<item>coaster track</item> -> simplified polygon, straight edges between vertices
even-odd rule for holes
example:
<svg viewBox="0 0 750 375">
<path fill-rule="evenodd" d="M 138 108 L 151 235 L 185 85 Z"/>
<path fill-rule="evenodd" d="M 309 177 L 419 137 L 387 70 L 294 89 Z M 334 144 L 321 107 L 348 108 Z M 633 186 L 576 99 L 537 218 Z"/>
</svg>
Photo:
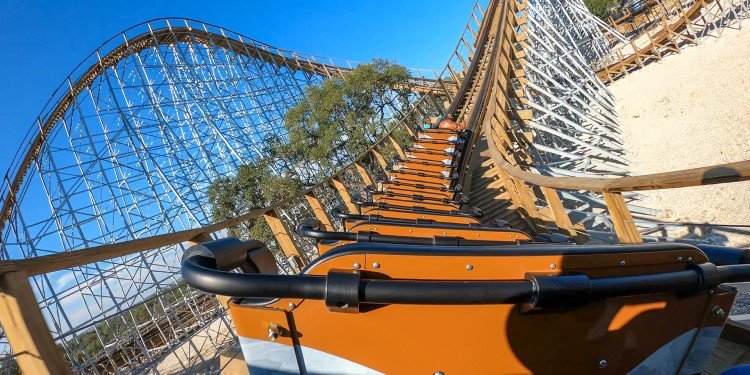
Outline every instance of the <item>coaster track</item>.
<svg viewBox="0 0 750 375">
<path fill-rule="evenodd" d="M 651 62 L 660 60 L 667 55 L 680 52 L 684 46 L 698 43 L 700 39 L 712 33 L 720 33 L 725 28 L 735 25 L 739 27 L 742 20 L 750 17 L 750 2 L 743 0 L 670 0 L 668 1 L 649 1 L 641 4 L 641 9 L 635 13 L 628 13 L 611 22 L 613 28 L 628 32 L 630 39 L 617 41 L 613 36 L 609 38 L 614 44 L 609 54 L 594 64 L 597 76 L 605 82 L 611 82 Z M 612 35 L 613 30 L 606 31 Z"/>
</svg>

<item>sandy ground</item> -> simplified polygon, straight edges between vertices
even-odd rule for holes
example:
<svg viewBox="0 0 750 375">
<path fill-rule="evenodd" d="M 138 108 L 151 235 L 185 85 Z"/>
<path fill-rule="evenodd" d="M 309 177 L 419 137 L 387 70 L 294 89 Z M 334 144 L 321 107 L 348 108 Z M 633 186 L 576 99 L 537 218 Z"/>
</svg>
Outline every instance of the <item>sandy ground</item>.
<svg viewBox="0 0 750 375">
<path fill-rule="evenodd" d="M 191 338 L 162 359 L 149 373 L 162 375 L 175 374 L 211 374 L 219 371 L 220 363 L 219 356 L 225 351 L 233 347 L 235 339 L 231 333 L 230 321 L 228 316 L 218 319 L 194 334 Z"/>
<path fill-rule="evenodd" d="M 631 169 L 635 175 L 698 167 L 750 159 L 750 29 L 747 22 L 741 31 L 727 29 L 720 38 L 706 38 L 696 47 L 689 47 L 681 53 L 651 64 L 612 84 L 611 89 L 617 99 L 617 108 L 623 125 L 626 149 L 630 151 Z M 650 198 L 644 205 L 662 210 L 661 218 L 669 221 L 732 224 L 750 224 L 750 181 L 721 185 L 645 192 Z M 735 246 L 750 246 L 750 228 L 713 228 L 708 235 L 714 243 Z M 687 228 L 676 236 L 702 235 L 701 231 Z"/>
<path fill-rule="evenodd" d="M 750 26 L 746 21 L 742 30 L 725 29 L 721 37 L 704 39 L 698 46 L 688 48 L 657 63 L 653 63 L 613 83 L 610 87 L 617 100 L 617 107 L 623 127 L 626 150 L 630 151 L 631 169 L 635 175 L 707 166 L 750 159 Z M 750 181 L 728 184 L 644 192 L 648 197 L 642 204 L 662 211 L 660 218 L 666 221 L 750 225 Z M 710 226 L 686 226 L 670 233 L 672 237 L 703 238 L 719 245 L 750 247 L 750 228 Z M 745 291 L 737 302 L 732 312 L 750 320 L 750 282 L 739 287 Z"/>
</svg>

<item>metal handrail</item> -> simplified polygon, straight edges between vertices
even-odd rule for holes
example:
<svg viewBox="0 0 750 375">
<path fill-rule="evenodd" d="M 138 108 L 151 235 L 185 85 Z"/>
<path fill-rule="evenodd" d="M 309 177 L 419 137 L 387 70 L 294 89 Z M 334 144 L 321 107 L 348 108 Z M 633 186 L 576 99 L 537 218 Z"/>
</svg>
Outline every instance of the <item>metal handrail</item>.
<svg viewBox="0 0 750 375">
<path fill-rule="evenodd" d="M 329 270 L 326 276 L 309 275 L 304 272 L 299 275 L 264 274 L 259 272 L 235 273 L 229 271 L 247 261 L 247 269 L 256 270 L 261 268 L 252 261 L 261 253 L 268 251 L 263 244 L 253 240 L 249 245 L 235 239 L 224 239 L 193 246 L 186 251 L 182 260 L 182 276 L 188 284 L 200 290 L 221 295 L 250 298 L 296 298 L 324 300 L 329 307 L 357 310 L 360 303 L 380 304 L 469 305 L 527 303 L 536 308 L 551 308 L 579 304 L 601 298 L 658 293 L 690 292 L 710 289 L 725 283 L 750 281 L 750 264 L 738 264 L 717 266 L 709 262 L 689 265 L 683 270 L 663 273 L 593 278 L 580 274 L 550 276 L 528 275 L 523 280 L 457 280 L 367 279 L 357 270 Z M 416 249 L 424 251 L 421 246 L 369 244 L 345 245 L 337 248 L 338 256 L 357 251 L 364 252 L 389 250 L 389 253 L 409 255 Z M 614 245 L 586 248 L 578 247 L 574 252 L 578 253 L 599 254 L 629 252 L 663 252 L 667 247 L 660 244 L 633 246 Z M 443 246 L 430 251 L 445 256 L 466 256 L 467 248 Z M 510 255 L 505 249 L 488 246 L 481 249 L 485 256 L 500 257 Z M 522 246 L 514 250 L 514 254 L 525 251 L 530 255 L 539 255 L 538 249 L 531 245 L 526 249 Z M 689 245 L 674 244 L 669 247 L 701 251 Z M 562 254 L 566 252 L 566 247 L 559 246 L 546 251 Z M 313 268 L 325 260 L 321 259 L 307 268 Z"/>
</svg>

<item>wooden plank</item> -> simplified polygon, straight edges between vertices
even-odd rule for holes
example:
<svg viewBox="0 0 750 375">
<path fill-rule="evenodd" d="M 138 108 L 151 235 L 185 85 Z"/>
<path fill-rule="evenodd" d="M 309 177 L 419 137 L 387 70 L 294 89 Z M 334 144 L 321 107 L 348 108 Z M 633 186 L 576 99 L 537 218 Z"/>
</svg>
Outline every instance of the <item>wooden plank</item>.
<svg viewBox="0 0 750 375">
<path fill-rule="evenodd" d="M 331 183 L 338 193 L 340 197 L 346 206 L 349 213 L 358 213 L 358 209 L 356 205 L 352 201 L 351 195 L 349 194 L 348 190 L 344 184 L 337 178 L 331 179 Z"/>
<path fill-rule="evenodd" d="M 356 162 L 355 161 L 354 166 L 366 186 L 374 186 L 374 183 L 367 170 L 360 162 Z"/>
<path fill-rule="evenodd" d="M 334 231 L 335 229 L 330 220 L 323 207 L 323 206 L 316 196 L 312 192 L 308 192 L 305 197 L 311 207 L 316 218 L 319 220 L 326 230 L 330 231 Z"/>
<path fill-rule="evenodd" d="M 543 187 L 541 189 L 545 197 L 548 206 L 553 216 L 556 226 L 567 235 L 574 236 L 576 232 L 573 228 L 573 225 L 563 205 L 558 193 L 555 189 Z"/>
<path fill-rule="evenodd" d="M 399 143 L 390 135 L 387 136 L 389 137 L 387 137 L 391 143 L 398 154 L 400 158 L 405 159 L 406 157 L 403 149 Z"/>
<path fill-rule="evenodd" d="M 94 247 L 91 248 L 20 260 L 0 262 L 0 272 L 6 272 L 18 269 L 22 269 L 32 276 L 88 264 L 153 249 L 172 244 L 188 241 L 207 229 L 201 227 L 196 229 L 172 233 L 118 243 Z"/>
<path fill-rule="evenodd" d="M 213 240 L 211 234 L 207 232 L 204 232 L 197 235 L 188 241 L 187 241 L 190 247 L 191 246 L 205 242 L 208 242 Z"/>
<path fill-rule="evenodd" d="M 375 146 L 371 151 L 371 152 L 375 158 L 378 163 L 384 171 L 387 171 L 387 166 L 388 164 L 385 158 L 381 152 L 379 147 Z"/>
<path fill-rule="evenodd" d="M 402 128 L 404 128 L 409 135 L 409 136 L 414 137 L 416 137 L 415 130 L 413 129 L 409 126 L 402 122 L 403 123 L 400 123 Z"/>
<path fill-rule="evenodd" d="M 0 261 L 0 273 L 20 270 L 24 270 L 29 276 L 33 276 L 84 265 L 141 252 L 188 241 L 204 233 L 213 233 L 227 228 L 233 225 L 256 218 L 273 209 L 288 203 L 300 196 L 291 196 L 270 207 L 254 210 L 242 215 L 219 222 L 208 226 L 116 243 L 103 245 L 94 247 L 25 259 L 8 261 Z M 351 198 L 343 184 L 336 180 L 332 179 L 320 183 L 308 189 L 304 194 L 331 182 L 335 187 L 338 182 L 343 189 L 336 188 L 342 198 L 352 212 L 357 212 L 356 206 L 351 203 Z"/>
<path fill-rule="evenodd" d="M 748 352 L 750 352 L 750 321 L 736 321 L 732 319 L 739 317 L 735 315 L 726 320 L 724 328 L 721 334 L 722 338 L 747 347 Z"/>
<path fill-rule="evenodd" d="M 519 119 L 523 121 L 529 121 L 534 118 L 533 117 L 533 111 L 530 109 L 525 109 L 521 110 L 516 110 L 516 113 Z"/>
<path fill-rule="evenodd" d="M 525 202 L 517 188 L 518 187 L 510 177 L 503 170 L 499 170 L 498 178 L 500 179 L 512 203 L 519 215 L 526 223 L 530 229 L 536 231 L 536 227 L 533 223 L 532 213 L 528 211 L 524 205 Z"/>
<path fill-rule="evenodd" d="M 515 186 L 517 195 L 520 199 L 521 206 L 516 206 L 525 210 L 529 223 L 530 229 L 538 234 L 540 229 L 544 230 L 544 221 L 535 202 L 536 198 L 532 188 L 526 185 L 523 181 L 511 178 L 506 176 L 507 179 Z"/>
<path fill-rule="evenodd" d="M 263 214 L 263 215 L 279 245 L 282 250 L 288 258 L 294 256 L 299 256 L 301 255 L 296 245 L 289 234 L 288 229 L 283 221 L 278 216 L 274 209 Z"/>
<path fill-rule="evenodd" d="M 635 224 L 631 213 L 630 212 L 624 199 L 620 193 L 604 193 L 604 199 L 611 218 L 615 228 L 615 232 L 621 244 L 622 243 L 642 243 L 643 240 Z"/>
<path fill-rule="evenodd" d="M 491 146 L 490 151 L 493 160 L 512 177 L 518 178 L 534 185 L 569 190 L 585 190 L 601 192 L 619 192 L 632 191 L 655 190 L 745 181 L 750 180 L 750 161 L 743 161 L 678 171 L 636 176 L 631 176 L 616 178 L 578 177 L 556 177 L 540 175 L 529 171 L 525 171 L 505 161 L 499 151 Z"/>
<path fill-rule="evenodd" d="M 707 185 L 743 181 L 750 180 L 750 161 L 735 162 L 685 170 L 637 176 L 631 176 L 614 179 L 607 183 L 606 190 L 614 192 L 652 190 Z"/>
<path fill-rule="evenodd" d="M 8 261 L 0 261 L 0 273 L 24 270 L 29 276 L 33 276 L 84 265 L 141 252 L 188 241 L 204 233 L 213 233 L 227 228 L 233 225 L 256 218 L 276 207 L 286 204 L 300 196 L 291 196 L 270 207 L 255 210 L 208 226 L 116 243 L 103 245 L 94 247 L 25 259 Z M 357 212 L 356 206 L 351 203 L 351 198 L 343 184 L 338 181 L 331 179 L 314 186 L 304 192 L 309 192 L 326 184 L 332 183 L 335 187 L 338 182 L 343 189 L 337 189 L 342 198 L 352 212 Z"/>
<path fill-rule="evenodd" d="M 580 232 L 585 232 L 585 228 L 581 226 L 574 226 L 566 210 L 563 205 L 558 192 L 554 189 L 545 187 L 540 187 L 543 193 L 547 202 L 548 207 L 551 212 L 556 225 L 561 232 L 574 238 L 575 238 L 577 243 L 583 243 L 587 241 L 588 237 Z"/>
<path fill-rule="evenodd" d="M 20 369 L 25 374 L 70 374 L 71 370 L 64 359 L 61 351 L 56 345 L 40 309 L 26 273 L 22 271 L 14 271 L 0 275 L 0 323 L 7 338 Z"/>
</svg>

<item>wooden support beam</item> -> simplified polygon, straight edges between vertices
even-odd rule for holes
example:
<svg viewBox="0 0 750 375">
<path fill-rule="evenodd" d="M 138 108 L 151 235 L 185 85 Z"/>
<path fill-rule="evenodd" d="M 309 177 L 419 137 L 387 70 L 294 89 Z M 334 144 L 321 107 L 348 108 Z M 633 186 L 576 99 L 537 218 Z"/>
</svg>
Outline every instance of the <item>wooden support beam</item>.
<svg viewBox="0 0 750 375">
<path fill-rule="evenodd" d="M 532 188 L 524 183 L 524 181 L 516 179 L 506 175 L 506 177 L 510 183 L 515 187 L 516 193 L 519 199 L 520 205 L 524 210 L 528 216 L 529 220 L 533 223 L 532 229 L 538 233 L 540 228 L 544 232 L 544 221 L 537 208 L 535 201 L 535 196 Z"/>
<path fill-rule="evenodd" d="M 190 246 L 191 246 L 205 242 L 208 242 L 213 240 L 210 233 L 206 232 L 204 232 L 197 235 L 188 241 L 187 241 Z"/>
<path fill-rule="evenodd" d="M 308 192 L 305 197 L 311 207 L 316 218 L 319 220 L 326 230 L 330 231 L 334 231 L 335 229 L 330 220 L 323 207 L 323 206 L 316 196 L 312 192 Z"/>
<path fill-rule="evenodd" d="M 417 136 L 414 129 L 404 123 L 401 124 L 403 124 L 402 126 L 411 137 L 415 137 Z M 450 103 L 447 104 L 450 105 Z"/>
<path fill-rule="evenodd" d="M 576 239 L 576 243 L 582 244 L 588 240 L 588 236 L 583 233 L 586 229 L 581 226 L 574 226 L 566 210 L 563 205 L 558 192 L 554 189 L 545 187 L 540 187 L 544 195 L 556 225 L 561 232 Z"/>
<path fill-rule="evenodd" d="M 541 189 L 545 197 L 547 204 L 551 211 L 556 225 L 560 230 L 571 236 L 575 235 L 572 223 L 568 215 L 556 190 L 551 188 L 543 187 Z"/>
<path fill-rule="evenodd" d="M 635 224 L 631 213 L 630 212 L 624 199 L 620 193 L 610 193 L 607 192 L 603 193 L 605 202 L 615 228 L 616 233 L 620 243 L 642 243 L 643 241 L 642 237 Z"/>
<path fill-rule="evenodd" d="M 357 162 L 354 163 L 355 168 L 362 179 L 365 185 L 370 186 L 374 186 L 374 183 L 367 170 L 361 163 Z"/>
<path fill-rule="evenodd" d="M 62 352 L 55 343 L 37 301 L 26 273 L 22 271 L 12 271 L 0 275 L 0 322 L 22 373 L 27 374 L 71 374 L 71 369 L 63 357 Z"/>
<path fill-rule="evenodd" d="M 295 256 L 301 256 L 300 252 L 292 239 L 286 226 L 282 220 L 278 216 L 275 209 L 263 214 L 263 215 L 279 245 L 282 250 L 287 257 L 287 258 Z"/>
<path fill-rule="evenodd" d="M 525 122 L 529 121 L 533 119 L 533 110 L 529 109 L 520 109 L 515 111 L 519 119 Z"/>
<path fill-rule="evenodd" d="M 454 82 L 461 82 L 462 77 L 454 71 L 450 64 L 445 67 L 447 67 L 452 79 L 453 79 Z"/>
<path fill-rule="evenodd" d="M 358 209 L 356 205 L 352 201 L 351 195 L 349 194 L 348 190 L 344 184 L 337 178 L 333 178 L 331 182 L 333 186 L 337 191 L 342 200 L 346 206 L 349 213 L 358 213 Z"/>
<path fill-rule="evenodd" d="M 529 208 L 526 205 L 526 201 L 521 196 L 518 190 L 518 185 L 513 180 L 511 176 L 507 174 L 504 170 L 494 165 L 491 167 L 497 170 L 497 175 L 508 194 L 512 203 L 517 211 L 521 219 L 525 221 L 530 230 L 537 232 L 536 223 L 534 219 L 534 212 L 529 212 Z"/>
<path fill-rule="evenodd" d="M 394 148 L 398 154 L 400 158 L 405 159 L 406 157 L 403 149 L 399 143 L 390 135 L 389 134 L 388 138 L 392 144 Z"/>
<path fill-rule="evenodd" d="M 371 151 L 376 160 L 383 170 L 387 172 L 387 164 L 388 164 L 379 147 L 375 146 Z"/>
</svg>

